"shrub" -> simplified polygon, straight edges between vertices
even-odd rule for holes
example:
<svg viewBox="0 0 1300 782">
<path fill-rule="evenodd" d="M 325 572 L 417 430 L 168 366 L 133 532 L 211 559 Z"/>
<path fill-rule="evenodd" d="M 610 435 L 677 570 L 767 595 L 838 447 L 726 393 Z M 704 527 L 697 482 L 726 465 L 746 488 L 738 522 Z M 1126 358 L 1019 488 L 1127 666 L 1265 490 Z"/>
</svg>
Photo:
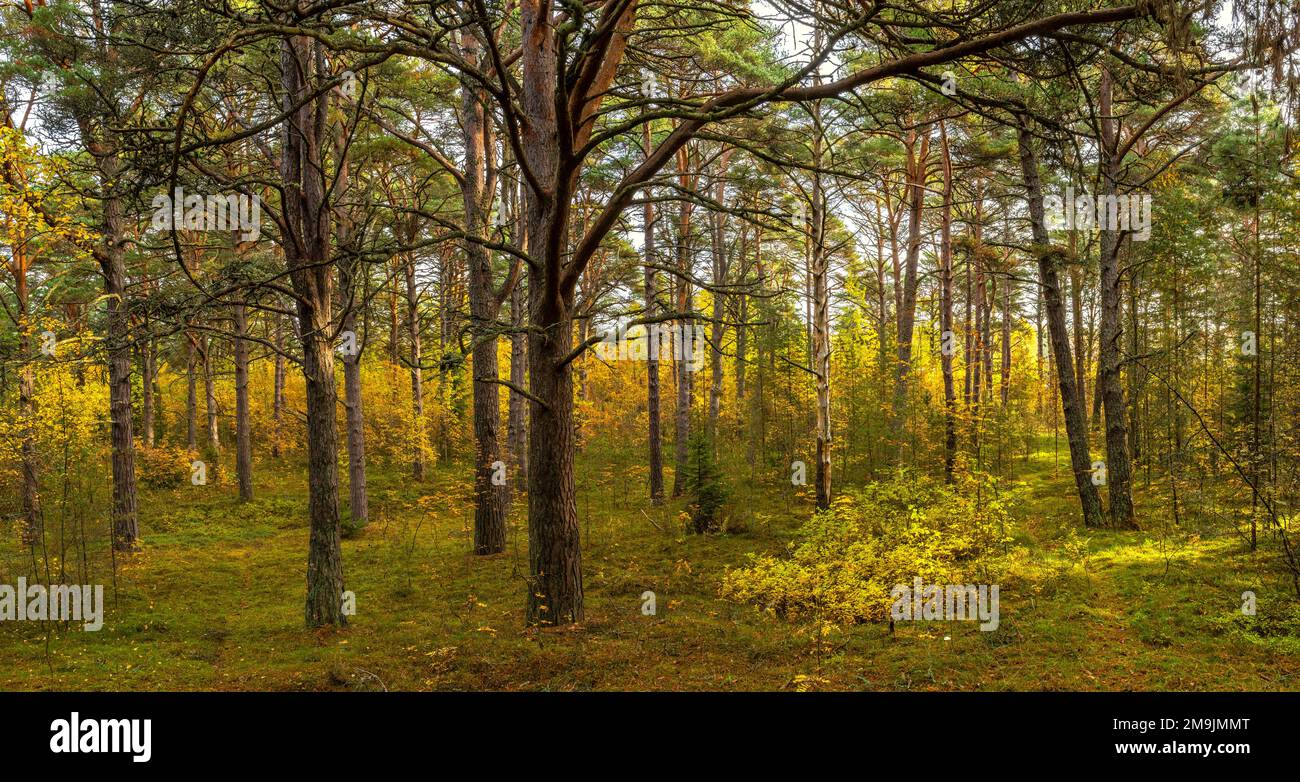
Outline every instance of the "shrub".
<svg viewBox="0 0 1300 782">
<path fill-rule="evenodd" d="M 189 482 L 191 475 L 191 463 L 198 456 L 181 447 L 163 446 L 148 447 L 138 446 L 135 453 L 136 471 L 140 483 L 146 487 L 164 489 L 181 487 Z"/>
<path fill-rule="evenodd" d="M 726 573 L 720 590 L 724 599 L 755 604 L 785 619 L 812 618 L 843 625 L 887 620 L 892 602 L 890 592 L 897 584 L 910 584 L 916 576 L 928 583 L 962 583 L 962 575 L 993 558 L 999 546 L 1005 545 L 1008 497 L 977 499 L 969 484 L 962 490 L 949 489 L 916 475 L 902 474 L 896 479 L 845 492 L 803 526 L 787 557 L 750 555 L 750 565 Z"/>
</svg>

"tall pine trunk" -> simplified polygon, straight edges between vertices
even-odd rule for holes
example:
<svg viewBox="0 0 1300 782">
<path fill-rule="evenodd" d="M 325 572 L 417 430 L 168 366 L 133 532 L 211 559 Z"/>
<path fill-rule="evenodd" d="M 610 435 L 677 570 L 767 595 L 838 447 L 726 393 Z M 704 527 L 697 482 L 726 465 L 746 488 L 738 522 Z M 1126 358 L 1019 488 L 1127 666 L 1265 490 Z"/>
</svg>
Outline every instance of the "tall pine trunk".
<svg viewBox="0 0 1300 782">
<path fill-rule="evenodd" d="M 1043 294 L 1054 361 L 1056 367 L 1073 471 L 1085 526 L 1098 527 L 1103 526 L 1103 513 L 1099 494 L 1092 480 L 1092 466 L 1082 404 L 1076 384 L 1069 340 L 1066 328 L 1065 311 L 1057 268 L 1062 254 L 1052 248 L 1045 222 L 1042 187 L 1032 137 L 1027 125 L 1028 120 L 1022 118 L 1018 134 L 1019 156 L 1028 199 L 1035 251 Z"/>
<path fill-rule="evenodd" d="M 1131 467 L 1127 439 L 1127 415 L 1121 373 L 1122 303 L 1120 257 L 1124 237 L 1113 224 L 1101 231 L 1100 254 L 1100 290 L 1101 310 L 1099 331 L 1100 387 L 1105 417 L 1106 467 L 1110 518 L 1112 525 L 1118 528 L 1136 528 L 1131 495 Z M 1117 193 L 1119 172 L 1118 145 L 1118 121 L 1112 117 L 1112 86 L 1109 72 L 1103 68 L 1100 93 L 1101 153 L 1103 197 L 1111 204 Z"/>
<path fill-rule="evenodd" d="M 251 431 L 249 397 L 249 363 L 247 341 L 248 328 L 246 304 L 240 301 L 233 306 L 233 316 L 235 336 L 234 345 L 234 359 L 236 406 L 236 470 L 241 502 L 253 500 Z"/>
</svg>

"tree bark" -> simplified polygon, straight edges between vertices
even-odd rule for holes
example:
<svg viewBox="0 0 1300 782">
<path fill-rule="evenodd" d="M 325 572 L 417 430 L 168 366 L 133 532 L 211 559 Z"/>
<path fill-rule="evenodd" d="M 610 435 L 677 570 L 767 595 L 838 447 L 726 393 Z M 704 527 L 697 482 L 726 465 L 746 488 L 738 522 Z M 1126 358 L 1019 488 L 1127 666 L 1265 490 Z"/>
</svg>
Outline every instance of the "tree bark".
<svg viewBox="0 0 1300 782">
<path fill-rule="evenodd" d="M 1092 482 L 1092 469 L 1086 426 L 1082 412 L 1082 402 L 1078 395 L 1057 268 L 1060 253 L 1052 248 L 1045 221 L 1042 189 L 1032 137 L 1025 118 L 1021 118 L 1018 139 L 1020 161 L 1027 194 L 1040 281 L 1042 285 L 1049 330 L 1074 474 L 1085 526 L 1098 527 L 1103 525 L 1102 506 L 1097 488 Z"/>
<path fill-rule="evenodd" d="M 97 254 L 105 284 L 106 304 L 106 339 L 108 355 L 113 487 L 113 548 L 123 552 L 136 551 L 139 535 L 131 395 L 131 343 L 128 317 L 125 305 L 127 276 L 124 253 L 125 236 L 122 202 L 115 193 L 103 198 L 104 242 Z M 116 190 L 122 166 L 115 148 L 96 155 L 102 187 L 110 192 Z"/>
<path fill-rule="evenodd" d="M 309 508 L 310 523 L 305 614 L 308 627 L 347 624 L 342 611 L 343 574 L 338 493 L 337 422 L 332 329 L 333 266 L 330 253 L 330 213 L 326 194 L 324 152 L 328 98 L 323 95 L 309 96 L 317 90 L 325 63 L 320 45 L 302 36 L 287 36 L 281 43 L 280 73 L 283 89 L 283 110 L 291 113 L 282 126 L 281 178 L 283 185 L 284 256 L 295 292 L 303 352 L 303 370 L 306 387 Z"/>
<path fill-rule="evenodd" d="M 203 335 L 201 352 L 203 367 L 205 402 L 205 408 L 207 420 L 207 445 L 210 457 L 216 459 L 220 451 L 219 416 L 216 395 L 213 361 L 211 353 L 213 345 L 212 341 L 207 335 Z"/>
<path fill-rule="evenodd" d="M 473 427 L 475 442 L 474 488 L 475 504 L 474 552 L 483 556 L 505 551 L 507 526 L 508 487 L 506 482 L 495 483 L 493 479 L 501 454 L 498 432 L 500 413 L 496 320 L 501 302 L 497 295 L 492 272 L 491 255 L 481 242 L 487 238 L 487 224 L 496 189 L 495 143 L 486 106 L 487 95 L 473 79 L 467 77 L 461 80 L 460 116 L 464 145 L 464 162 L 461 188 L 467 238 L 464 245 L 468 265 L 469 297 L 473 339 L 472 358 Z M 461 35 L 461 54 L 471 65 L 478 62 L 481 44 L 472 33 Z"/>
<path fill-rule="evenodd" d="M 187 448 L 192 452 L 197 449 L 197 377 L 198 355 L 197 338 L 188 331 L 185 336 L 187 341 L 187 403 L 186 407 L 187 439 Z"/>
<path fill-rule="evenodd" d="M 281 457 L 282 420 L 285 402 L 286 365 L 284 351 L 283 319 L 277 312 L 275 316 L 274 345 L 276 350 L 274 371 L 273 392 L 273 408 L 274 436 L 271 452 L 273 457 L 277 458 Z"/>
<path fill-rule="evenodd" d="M 419 293 L 415 276 L 415 259 L 413 254 L 407 257 L 403 265 L 407 311 L 406 316 L 406 327 L 409 346 L 409 367 L 412 398 L 412 475 L 416 481 L 423 481 L 425 477 L 425 452 L 426 438 L 422 373 L 421 363 L 422 359 L 419 305 Z"/>
<path fill-rule="evenodd" d="M 1101 231 L 1100 254 L 1100 296 L 1101 304 L 1099 344 L 1100 372 L 1099 381 L 1105 416 L 1106 459 L 1110 520 L 1116 528 L 1136 528 L 1131 495 L 1131 467 L 1127 439 L 1127 412 L 1121 375 L 1122 304 L 1120 258 L 1123 235 L 1112 225 Z M 1112 87 L 1109 72 L 1103 68 L 1099 104 L 1101 131 L 1103 196 L 1114 198 L 1117 194 L 1119 170 L 1118 147 L 1118 122 L 1112 116 Z"/>
<path fill-rule="evenodd" d="M 908 229 L 909 235 L 906 253 L 901 305 L 898 313 L 897 356 L 893 410 L 893 432 L 896 448 L 896 458 L 901 459 L 905 435 L 905 422 L 917 294 L 919 282 L 918 269 L 921 244 L 921 227 L 929 149 L 929 126 L 925 125 L 919 133 L 912 131 L 907 140 Z"/>
<path fill-rule="evenodd" d="M 945 482 L 953 483 L 957 444 L 956 421 L 956 403 L 953 370 L 953 356 L 956 344 L 953 328 L 953 281 L 951 232 L 953 188 L 951 158 L 945 123 L 941 121 L 939 126 L 942 149 L 943 180 L 940 251 L 940 295 L 941 365 L 943 378 L 945 435 L 944 468 Z"/>
<path fill-rule="evenodd" d="M 235 338 L 234 345 L 234 361 L 236 404 L 236 471 L 241 501 L 251 501 L 253 497 L 251 432 L 249 398 L 249 364 L 247 342 L 247 314 L 245 302 L 238 302 L 233 308 Z"/>
<path fill-rule="evenodd" d="M 657 326 L 647 326 L 647 339 L 653 343 L 647 346 L 647 400 L 649 471 L 649 496 L 654 505 L 662 504 L 664 498 L 661 423 L 660 366 L 657 347 L 650 336 L 657 332 Z M 655 231 L 655 210 L 651 192 L 647 189 L 643 210 L 644 240 L 644 280 L 645 312 L 647 318 L 654 318 L 658 312 Z M 648 155 L 651 145 L 650 123 L 643 125 L 643 142 Z"/>
</svg>

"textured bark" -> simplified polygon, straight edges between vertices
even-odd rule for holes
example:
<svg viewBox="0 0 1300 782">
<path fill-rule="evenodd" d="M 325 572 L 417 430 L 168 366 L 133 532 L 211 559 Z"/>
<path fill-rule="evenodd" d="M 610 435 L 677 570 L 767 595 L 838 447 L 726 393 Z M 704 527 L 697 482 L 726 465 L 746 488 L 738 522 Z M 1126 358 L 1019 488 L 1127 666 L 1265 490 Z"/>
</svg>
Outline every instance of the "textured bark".
<svg viewBox="0 0 1300 782">
<path fill-rule="evenodd" d="M 284 256 L 295 294 L 303 352 L 303 371 L 306 385 L 309 516 L 310 523 L 305 616 L 308 627 L 347 623 L 342 611 L 343 574 L 338 496 L 337 431 L 332 322 L 333 268 L 330 253 L 330 210 L 327 203 L 323 158 L 328 100 L 324 95 L 308 98 L 317 88 L 325 65 L 320 46 L 304 37 L 294 36 L 282 39 L 280 63 L 283 109 L 291 114 L 282 127 L 281 178 L 283 185 Z"/>
<path fill-rule="evenodd" d="M 333 240 L 340 283 L 339 290 L 343 308 L 342 331 L 350 332 L 355 340 L 355 351 L 343 357 L 345 399 L 346 447 L 348 459 L 350 524 L 353 529 L 364 527 L 368 522 L 368 496 L 367 485 L 364 404 L 362 386 L 361 362 L 365 347 L 364 328 L 359 331 L 356 314 L 358 297 L 362 299 L 360 265 L 353 246 L 355 231 L 353 210 L 349 207 L 335 207 Z M 348 157 L 348 139 L 341 129 L 333 135 L 334 155 L 338 172 L 332 188 L 333 198 L 338 202 L 347 202 L 351 185 Z"/>
<path fill-rule="evenodd" d="M 350 520 L 353 527 L 362 527 L 368 523 L 368 498 L 366 472 L 365 426 L 360 363 L 363 345 L 361 336 L 357 335 L 357 354 L 343 357 L 345 399 L 344 404 L 346 420 L 346 447 L 348 458 Z M 350 311 L 344 319 L 343 328 L 356 334 L 355 312 Z"/>
<path fill-rule="evenodd" d="M 901 299 L 898 312 L 897 357 L 893 406 L 893 435 L 897 450 L 897 458 L 901 458 L 904 439 L 904 428 L 912 354 L 912 345 L 919 278 L 918 271 L 921 242 L 921 229 L 929 149 L 929 125 L 922 128 L 919 134 L 913 130 L 907 140 L 907 181 L 908 237 Z"/>
<path fill-rule="evenodd" d="M 723 389 L 723 366 L 722 343 L 725 331 L 726 294 L 722 292 L 726 285 L 730 264 L 725 242 L 726 214 L 716 211 L 710 214 L 711 228 L 711 250 L 713 291 L 711 292 L 712 314 L 710 341 L 710 362 L 711 376 L 707 426 L 711 437 L 716 435 Z M 726 203 L 726 179 L 729 163 L 735 148 L 729 148 L 720 155 L 713 197 L 716 203 Z"/>
<path fill-rule="evenodd" d="M 273 414 L 274 432 L 271 453 L 273 457 L 277 458 L 281 457 L 282 420 L 285 403 L 286 364 L 283 352 L 284 346 L 283 321 L 277 313 L 275 317 L 274 344 L 276 350 L 274 371 L 273 392 Z"/>
<path fill-rule="evenodd" d="M 1072 356 L 1066 326 L 1064 306 L 1057 269 L 1059 254 L 1050 249 L 1050 239 L 1045 222 L 1043 197 L 1037 162 L 1026 120 L 1022 119 L 1018 135 L 1019 155 L 1027 194 L 1040 280 L 1042 286 L 1054 361 L 1056 367 L 1073 471 L 1085 526 L 1098 527 L 1103 526 L 1103 513 L 1099 494 L 1091 479 L 1091 459 L 1081 400 L 1076 387 Z"/>
<path fill-rule="evenodd" d="M 830 356 L 829 268 L 830 256 L 826 243 L 827 201 L 821 172 L 813 172 L 810 199 L 810 268 L 812 303 L 812 336 L 811 369 L 815 379 L 815 426 L 816 448 L 815 487 L 816 507 L 823 510 L 830 507 L 832 483 L 832 454 Z M 823 164 L 823 130 L 821 116 L 821 105 L 818 101 L 812 109 L 814 137 L 812 144 L 814 167 L 821 168 Z"/>
<path fill-rule="evenodd" d="M 201 350 L 204 380 L 205 408 L 207 419 L 207 445 L 210 456 L 214 459 L 220 452 L 219 413 L 216 395 L 212 351 L 213 343 L 206 335 L 202 337 Z"/>
<path fill-rule="evenodd" d="M 529 314 L 528 367 L 530 395 L 529 472 L 529 588 L 525 617 L 531 625 L 554 625 L 580 622 L 583 617 L 581 550 L 574 481 L 573 396 L 571 362 L 574 292 L 582 266 L 565 272 L 563 252 L 568 242 L 569 210 L 581 165 L 566 159 L 561 166 L 561 148 L 581 148 L 589 138 L 599 104 L 613 79 L 632 25 L 636 2 L 605 7 L 604 14 L 619 14 L 603 27 L 602 57 L 590 58 L 580 69 L 569 105 L 556 98 L 557 70 L 556 32 L 547 0 L 522 0 L 519 7 L 522 36 L 521 109 L 525 119 L 519 139 L 531 179 L 527 187 L 526 230 L 529 253 Z M 558 111 L 568 113 L 562 131 Z"/>
<path fill-rule="evenodd" d="M 21 456 L 22 490 L 21 506 L 22 514 L 21 539 L 24 545 L 35 547 L 43 539 L 43 525 L 39 491 L 39 471 L 34 424 L 38 410 L 35 395 L 35 382 L 32 349 L 28 320 L 29 304 L 27 273 L 30 262 L 28 254 L 21 243 L 15 243 L 11 256 L 11 269 L 14 279 L 18 343 L 18 354 L 22 363 L 18 382 L 19 408 L 22 424 Z"/>
<path fill-rule="evenodd" d="M 956 421 L 956 404 L 953 371 L 953 355 L 955 351 L 955 335 L 953 331 L 953 291 L 952 246 L 951 235 L 953 186 L 951 160 L 945 124 L 940 122 L 940 135 L 942 146 L 943 179 L 940 251 L 940 309 L 941 365 L 943 378 L 945 435 L 944 466 L 945 482 L 953 482 L 957 444 Z"/>
<path fill-rule="evenodd" d="M 1012 278 L 1006 277 L 1002 284 L 1002 313 L 999 380 L 1000 403 L 1004 409 L 1008 406 L 1012 369 L 1011 337 L 1012 333 L 1012 303 L 1014 296 L 1014 284 Z"/>
<path fill-rule="evenodd" d="M 423 382 L 421 364 L 422 356 L 420 316 L 419 311 L 419 294 L 415 277 L 415 260 L 413 255 L 407 258 L 403 266 L 407 310 L 406 315 L 406 327 L 409 346 L 409 366 L 412 397 L 412 473 L 415 480 L 423 481 L 425 477 L 425 446 L 427 433 L 425 427 Z"/>
<path fill-rule="evenodd" d="M 239 496 L 242 501 L 253 500 L 252 453 L 249 396 L 249 363 L 247 341 L 247 312 L 245 303 L 241 302 L 234 305 L 233 314 L 235 336 L 234 345 L 234 361 L 236 404 L 236 471 L 239 488 Z"/>
<path fill-rule="evenodd" d="M 1082 298 L 1084 285 L 1083 280 L 1083 269 L 1076 264 L 1068 271 L 1071 283 L 1071 298 L 1074 344 L 1075 355 L 1077 359 L 1076 376 L 1076 384 L 1081 400 L 1087 398 L 1085 343 L 1085 332 L 1084 328 Z M 1080 409 L 1086 425 L 1088 412 L 1086 406 Z M 1075 238 L 1072 231 L 1071 236 L 1071 249 L 1073 249 Z"/>
<path fill-rule="evenodd" d="M 490 253 L 481 242 L 487 238 L 487 224 L 496 189 L 495 142 L 487 109 L 488 96 L 472 78 L 464 78 L 461 83 L 460 117 L 464 144 L 464 164 L 460 181 L 467 239 L 464 244 L 468 268 L 469 296 L 473 339 L 472 360 L 473 427 L 475 442 L 474 484 L 475 502 L 474 551 L 481 556 L 505 551 L 507 530 L 508 484 L 492 482 L 497 464 L 501 459 L 499 432 L 500 416 L 497 315 L 502 301 L 495 288 Z M 473 34 L 461 35 L 461 53 L 473 65 L 479 61 L 481 44 Z"/>
<path fill-rule="evenodd" d="M 127 278 L 124 254 L 124 221 L 121 200 L 115 194 L 103 198 L 104 243 L 97 253 L 106 293 L 106 321 L 105 338 L 108 354 L 113 487 L 113 548 L 126 552 L 136 550 L 139 535 L 130 376 L 132 368 L 129 322 L 125 307 Z M 115 149 L 110 149 L 95 155 L 102 187 L 110 191 L 118 187 L 121 165 Z"/>
<path fill-rule="evenodd" d="M 661 421 L 660 365 L 657 351 L 647 349 L 647 401 L 649 468 L 649 496 L 654 505 L 662 504 L 664 497 Z M 648 193 L 643 209 L 644 239 L 644 292 L 647 319 L 657 316 L 657 274 L 654 266 L 656 262 L 655 221 L 654 204 Z M 651 143 L 650 126 L 647 122 L 643 129 L 645 147 L 648 153 Z"/>
<path fill-rule="evenodd" d="M 187 447 L 190 451 L 195 451 L 197 447 L 197 380 L 198 350 L 196 338 L 191 333 L 186 333 L 187 345 L 187 401 L 186 405 Z"/>
<path fill-rule="evenodd" d="M 675 392 L 674 429 L 674 477 L 672 492 L 674 498 L 681 496 L 685 491 L 688 466 L 693 372 L 689 371 L 691 356 L 686 355 L 688 334 L 693 336 L 694 321 L 688 317 L 678 319 L 679 338 L 674 339 L 674 370 Z M 692 287 L 689 280 L 691 260 L 692 203 L 684 200 L 679 205 L 677 220 L 676 253 L 675 306 L 678 313 L 691 312 L 693 302 Z M 684 146 L 677 156 L 679 186 L 685 190 L 693 189 L 695 178 L 690 171 L 690 157 Z"/>
<path fill-rule="evenodd" d="M 1127 438 L 1127 413 L 1121 376 L 1122 302 L 1120 258 L 1124 236 L 1117 230 L 1102 230 L 1100 246 L 1100 292 L 1101 309 L 1099 331 L 1100 389 L 1104 408 L 1108 497 L 1111 524 L 1118 528 L 1136 528 L 1131 497 L 1131 468 Z M 1116 196 L 1119 175 L 1118 142 L 1118 122 L 1111 117 L 1111 80 L 1108 72 L 1103 68 L 1099 103 L 1102 156 L 1102 196 Z"/>
<path fill-rule="evenodd" d="M 523 488 L 527 485 L 528 464 L 527 453 L 527 398 L 511 389 L 508 402 L 507 446 L 512 458 L 512 478 L 511 485 Z M 512 292 L 510 302 L 512 334 L 511 339 L 510 382 L 516 387 L 522 388 L 526 386 L 527 336 L 524 330 L 527 319 L 525 286 L 520 282 Z"/>
<path fill-rule="evenodd" d="M 141 375 L 142 379 L 141 410 L 142 440 L 147 447 L 152 447 L 155 443 L 155 419 L 156 413 L 155 396 L 156 360 L 154 342 L 152 336 L 148 334 L 149 328 L 147 320 L 145 326 L 145 335 L 141 343 Z"/>
</svg>

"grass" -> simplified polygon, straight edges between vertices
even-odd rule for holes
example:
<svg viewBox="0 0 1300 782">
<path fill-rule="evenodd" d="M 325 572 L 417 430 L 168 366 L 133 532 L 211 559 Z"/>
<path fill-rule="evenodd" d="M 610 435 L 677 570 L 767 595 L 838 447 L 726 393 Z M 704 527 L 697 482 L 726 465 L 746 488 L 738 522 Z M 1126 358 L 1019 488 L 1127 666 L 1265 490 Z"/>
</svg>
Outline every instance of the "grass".
<svg viewBox="0 0 1300 782">
<path fill-rule="evenodd" d="M 305 480 L 301 470 L 264 460 L 257 463 L 257 500 L 240 505 L 230 484 L 145 491 L 140 502 L 144 550 L 118 564 L 107 590 L 105 627 L 95 634 L 33 622 L 0 623 L 0 688 L 30 690 L 1300 690 L 1300 615 L 1285 580 L 1264 552 L 1251 553 L 1236 534 L 1193 513 L 1176 529 L 1163 518 L 1167 500 L 1155 486 L 1143 492 L 1139 508 L 1143 532 L 1082 531 L 1067 475 L 1057 473 L 1050 453 L 1040 452 L 1019 468 L 1028 491 L 1011 532 L 1021 552 L 1001 583 L 1001 626 L 983 633 L 972 623 L 900 623 L 894 634 L 878 623 L 838 629 L 815 622 L 791 623 L 718 597 L 720 576 L 752 552 L 782 552 L 810 510 L 809 496 L 776 484 L 732 491 L 732 518 L 743 531 L 705 537 L 684 534 L 677 503 L 657 508 L 642 500 L 645 470 L 589 455 L 580 459 L 579 510 L 583 527 L 586 619 L 580 627 L 537 631 L 522 624 L 527 533 L 521 501 L 512 509 L 510 547 L 502 556 L 474 557 L 464 464 L 440 464 L 424 484 L 415 484 L 398 467 L 371 469 L 371 524 L 343 544 L 347 588 L 356 594 L 357 613 L 347 628 L 306 631 L 302 617 L 307 542 Z M 26 555 L 13 544 L 0 563 L 0 583 L 14 583 Z M 1257 592 L 1259 615 L 1241 616 L 1241 592 Z M 641 614 L 641 594 L 656 592 L 657 615 Z M 93 571 L 110 577 L 106 554 Z"/>
</svg>

